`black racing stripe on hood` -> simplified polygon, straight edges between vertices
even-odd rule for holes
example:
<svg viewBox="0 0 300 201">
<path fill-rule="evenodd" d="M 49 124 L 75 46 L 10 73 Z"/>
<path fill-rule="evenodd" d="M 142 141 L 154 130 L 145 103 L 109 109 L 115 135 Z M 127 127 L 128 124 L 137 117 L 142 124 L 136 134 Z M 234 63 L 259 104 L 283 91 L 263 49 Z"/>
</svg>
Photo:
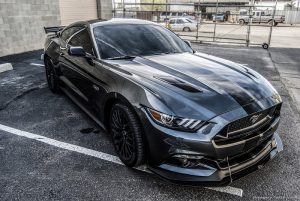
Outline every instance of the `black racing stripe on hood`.
<svg viewBox="0 0 300 201">
<path fill-rule="evenodd" d="M 202 58 L 213 62 L 227 67 L 231 69 L 232 70 L 237 71 L 235 72 L 241 73 L 251 79 L 253 79 L 254 76 L 256 79 L 256 76 L 247 71 L 247 73 L 246 73 L 235 68 L 229 65 L 228 65 L 225 63 L 220 62 L 216 60 L 212 59 L 208 57 L 203 56 L 196 54 L 192 54 L 195 56 L 200 57 Z"/>
<path fill-rule="evenodd" d="M 204 87 L 209 90 L 226 95 L 227 94 L 232 98 L 241 106 L 245 105 L 246 104 L 255 100 L 240 87 L 231 84 L 225 79 L 220 76 L 215 76 L 209 71 L 205 69 L 203 69 L 203 71 L 207 72 L 203 74 L 210 75 L 210 78 L 214 81 L 208 82 L 207 81 L 204 85 L 201 81 L 201 77 L 199 77 L 200 79 L 199 80 L 193 77 L 174 69 L 171 67 L 161 64 L 157 63 L 157 62 L 147 58 L 141 57 L 143 58 L 136 58 L 135 61 L 138 62 L 148 65 L 159 70 L 162 70 L 167 73 L 178 77 L 182 79 L 187 80 L 193 84 L 197 85 L 201 84 L 201 87 Z M 224 89 L 220 92 L 215 90 L 216 88 L 220 89 Z M 219 64 L 224 66 L 222 63 Z"/>
</svg>

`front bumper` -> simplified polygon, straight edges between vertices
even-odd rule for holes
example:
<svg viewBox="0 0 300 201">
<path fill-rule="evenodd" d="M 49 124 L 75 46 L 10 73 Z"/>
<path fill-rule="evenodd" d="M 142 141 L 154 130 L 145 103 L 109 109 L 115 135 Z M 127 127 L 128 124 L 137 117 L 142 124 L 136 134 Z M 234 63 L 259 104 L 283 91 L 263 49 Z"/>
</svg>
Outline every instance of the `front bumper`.
<svg viewBox="0 0 300 201">
<path fill-rule="evenodd" d="M 273 119 L 259 130 L 256 130 L 257 134 L 247 136 L 243 140 L 236 142 L 232 142 L 229 144 L 216 144 L 214 138 L 217 134 L 209 135 L 205 135 L 201 133 L 191 133 L 173 130 L 160 126 L 153 122 L 146 112 L 142 109 L 139 113 L 145 128 L 146 136 L 146 140 L 148 147 L 148 161 L 149 169 L 156 174 L 169 181 L 177 183 L 195 185 L 203 185 L 207 186 L 214 185 L 226 185 L 239 178 L 261 168 L 266 163 L 275 157 L 283 148 L 282 142 L 279 136 L 276 132 L 279 124 L 280 116 Z M 193 159 L 189 161 L 196 161 L 197 166 L 186 166 L 173 163 L 173 158 L 178 156 L 191 157 L 200 157 L 200 159 Z M 217 121 L 222 121 L 221 119 L 227 118 L 238 111 L 233 111 L 218 117 Z M 212 130 L 213 133 L 219 130 Z"/>
<path fill-rule="evenodd" d="M 163 164 L 159 166 L 150 166 L 150 170 L 154 173 L 167 180 L 175 183 L 193 185 L 216 186 L 221 186 L 230 184 L 231 182 L 235 180 L 251 173 L 263 167 L 266 163 L 274 158 L 279 152 L 283 150 L 282 142 L 278 134 L 276 132 L 270 142 L 266 145 L 264 150 L 253 159 L 241 164 L 235 167 L 230 167 L 230 162 L 227 168 L 223 168 L 222 170 L 214 169 L 209 170 L 204 168 L 194 169 L 192 170 Z"/>
</svg>

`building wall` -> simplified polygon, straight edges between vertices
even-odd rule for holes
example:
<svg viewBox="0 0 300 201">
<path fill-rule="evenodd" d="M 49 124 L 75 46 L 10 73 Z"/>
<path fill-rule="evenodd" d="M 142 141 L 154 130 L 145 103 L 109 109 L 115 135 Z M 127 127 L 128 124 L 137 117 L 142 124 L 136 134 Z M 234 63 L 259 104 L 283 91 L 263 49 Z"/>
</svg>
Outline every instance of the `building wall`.
<svg viewBox="0 0 300 201">
<path fill-rule="evenodd" d="M 49 26 L 60 25 L 59 0 L 0 0 L 0 57 L 6 55 L 14 54 L 33 50 L 42 49 L 45 35 L 43 28 L 45 26 Z"/>
<path fill-rule="evenodd" d="M 102 19 L 110 19 L 114 16 L 113 15 L 112 9 L 113 11 L 112 4 L 112 0 L 97 0 L 98 6 L 98 17 Z"/>
<path fill-rule="evenodd" d="M 45 34 L 43 28 L 45 26 L 54 26 L 67 25 L 75 21 L 85 20 L 99 18 L 108 19 L 112 18 L 112 0 L 0 0 L 0 57 L 2 56 L 20 53 L 33 50 L 42 49 L 44 44 Z M 63 4 L 62 1 L 71 3 L 67 4 Z M 75 13 L 64 13 L 72 11 Z"/>
<path fill-rule="evenodd" d="M 96 0 L 59 0 L 59 5 L 61 17 L 61 24 L 65 26 L 77 21 L 82 21 L 86 20 L 97 19 L 98 17 L 97 8 L 97 4 Z"/>
</svg>

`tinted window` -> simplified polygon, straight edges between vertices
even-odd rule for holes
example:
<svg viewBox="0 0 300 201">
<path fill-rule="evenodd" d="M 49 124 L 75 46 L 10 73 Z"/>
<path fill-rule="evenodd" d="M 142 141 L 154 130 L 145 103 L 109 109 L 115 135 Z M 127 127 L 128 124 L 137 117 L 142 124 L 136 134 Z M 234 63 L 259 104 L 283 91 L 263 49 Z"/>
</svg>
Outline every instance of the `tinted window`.
<svg viewBox="0 0 300 201">
<path fill-rule="evenodd" d="M 113 25 L 101 26 L 94 28 L 94 33 L 95 37 L 101 56 L 101 58 L 106 59 L 116 57 L 125 56 L 138 56 L 160 54 L 167 53 L 171 53 L 192 52 L 192 49 L 188 45 L 172 32 L 159 25 L 131 25 L 125 24 L 123 25 Z"/>
<path fill-rule="evenodd" d="M 85 29 L 81 29 L 83 30 L 79 32 L 71 38 L 68 44 L 72 46 L 79 46 L 83 47 L 86 52 L 91 54 L 93 53 L 92 48 L 93 50 L 93 46 L 91 41 L 87 30 Z"/>
<path fill-rule="evenodd" d="M 68 41 L 66 40 L 75 33 L 81 29 L 82 29 L 82 27 L 74 26 L 76 27 L 71 27 L 64 30 L 61 34 L 61 38 L 65 41 Z"/>
</svg>

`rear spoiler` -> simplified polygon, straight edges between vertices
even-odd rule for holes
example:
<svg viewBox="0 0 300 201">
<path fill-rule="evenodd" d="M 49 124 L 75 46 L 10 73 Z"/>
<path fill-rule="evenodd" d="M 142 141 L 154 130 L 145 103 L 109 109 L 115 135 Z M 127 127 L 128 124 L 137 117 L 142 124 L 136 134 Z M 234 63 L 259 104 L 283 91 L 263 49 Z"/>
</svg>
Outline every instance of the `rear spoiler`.
<svg viewBox="0 0 300 201">
<path fill-rule="evenodd" d="M 64 29 L 66 27 L 64 26 L 58 26 L 54 27 L 44 27 L 44 30 L 46 34 L 51 33 L 53 33 L 58 34 L 56 33 Z"/>
</svg>

